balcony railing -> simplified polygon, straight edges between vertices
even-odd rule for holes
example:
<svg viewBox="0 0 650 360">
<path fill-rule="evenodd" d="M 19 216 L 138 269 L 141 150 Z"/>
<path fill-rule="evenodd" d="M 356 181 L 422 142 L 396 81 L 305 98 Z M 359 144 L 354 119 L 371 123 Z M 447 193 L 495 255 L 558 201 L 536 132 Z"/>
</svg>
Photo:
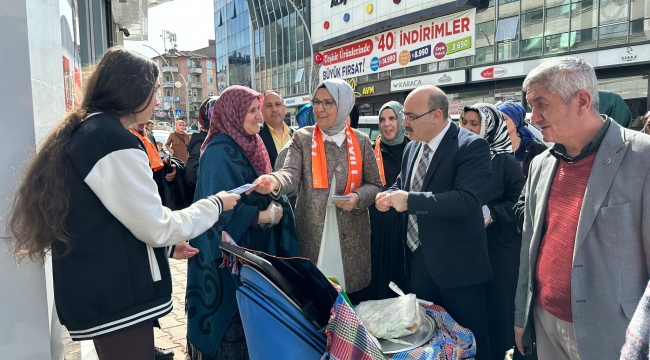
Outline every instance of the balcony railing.
<svg viewBox="0 0 650 360">
<path fill-rule="evenodd" d="M 164 81 L 163 83 L 163 87 L 174 87 L 174 82 L 172 81 Z"/>
<path fill-rule="evenodd" d="M 192 67 L 188 68 L 188 73 L 191 74 L 201 74 L 202 72 L 202 68 L 198 67 Z"/>
<path fill-rule="evenodd" d="M 176 66 L 163 66 L 162 69 L 163 72 L 178 72 L 178 67 Z"/>
<path fill-rule="evenodd" d="M 202 83 L 198 82 L 190 82 L 188 83 L 189 87 L 194 88 L 203 88 Z"/>
</svg>

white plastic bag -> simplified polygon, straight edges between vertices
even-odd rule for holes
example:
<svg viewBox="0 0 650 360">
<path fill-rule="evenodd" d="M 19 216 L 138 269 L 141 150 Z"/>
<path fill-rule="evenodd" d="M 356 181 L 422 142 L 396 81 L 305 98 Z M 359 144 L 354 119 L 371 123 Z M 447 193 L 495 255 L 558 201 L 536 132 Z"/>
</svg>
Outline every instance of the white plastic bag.
<svg viewBox="0 0 650 360">
<path fill-rule="evenodd" d="M 375 337 L 385 339 L 395 339 L 415 333 L 419 327 L 422 321 L 422 316 L 416 295 L 412 294 L 402 295 L 396 298 L 362 302 L 354 309 L 368 331 Z"/>
</svg>

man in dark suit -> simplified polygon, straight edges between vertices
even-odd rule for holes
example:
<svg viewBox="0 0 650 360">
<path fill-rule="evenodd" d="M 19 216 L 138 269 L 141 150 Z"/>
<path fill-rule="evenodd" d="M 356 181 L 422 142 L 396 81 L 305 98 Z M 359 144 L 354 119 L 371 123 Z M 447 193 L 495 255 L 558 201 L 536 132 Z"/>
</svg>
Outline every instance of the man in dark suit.
<svg viewBox="0 0 650 360">
<path fill-rule="evenodd" d="M 487 181 L 491 174 L 491 163 L 489 147 L 485 140 L 451 122 L 448 115 L 449 102 L 443 91 L 433 86 L 421 86 L 409 94 L 404 105 L 404 127 L 411 142 L 406 146 L 399 176 L 389 191 L 377 194 L 376 206 L 379 211 L 387 211 L 391 206 L 404 214 L 407 222 L 406 253 L 410 255 L 410 268 L 412 288 L 417 297 L 443 306 L 460 325 L 470 329 L 475 335 L 477 347 L 476 360 L 490 359 L 487 316 L 485 304 L 485 285 L 493 277 L 488 256 L 481 204 Z"/>
<path fill-rule="evenodd" d="M 267 150 L 272 167 L 274 167 L 278 154 L 282 149 L 291 139 L 293 132 L 284 122 L 286 111 L 286 106 L 282 97 L 279 93 L 274 90 L 268 90 L 264 92 L 264 101 L 262 105 L 262 112 L 264 120 L 264 124 L 259 134 L 263 141 Z"/>
</svg>

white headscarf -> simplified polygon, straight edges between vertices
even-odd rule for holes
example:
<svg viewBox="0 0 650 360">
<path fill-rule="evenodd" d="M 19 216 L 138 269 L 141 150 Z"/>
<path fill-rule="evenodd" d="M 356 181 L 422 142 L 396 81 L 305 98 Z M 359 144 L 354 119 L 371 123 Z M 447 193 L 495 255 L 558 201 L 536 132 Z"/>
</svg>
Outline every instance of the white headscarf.
<svg viewBox="0 0 650 360">
<path fill-rule="evenodd" d="M 481 118 L 481 127 L 480 136 L 487 140 L 489 145 L 492 159 L 496 154 L 508 153 L 512 153 L 512 147 L 503 115 L 494 105 L 487 103 L 478 103 L 472 106 L 466 106 L 461 117 L 469 110 L 477 111 Z"/>
<path fill-rule="evenodd" d="M 341 132 L 345 129 L 346 125 L 345 121 L 352 109 L 355 103 L 355 99 L 354 92 L 350 85 L 345 81 L 340 79 L 328 79 L 318 85 L 312 97 L 314 98 L 317 91 L 321 88 L 325 87 L 336 104 L 337 108 L 337 115 L 334 124 L 328 129 L 321 129 L 326 135 L 331 136 L 335 135 Z"/>
</svg>

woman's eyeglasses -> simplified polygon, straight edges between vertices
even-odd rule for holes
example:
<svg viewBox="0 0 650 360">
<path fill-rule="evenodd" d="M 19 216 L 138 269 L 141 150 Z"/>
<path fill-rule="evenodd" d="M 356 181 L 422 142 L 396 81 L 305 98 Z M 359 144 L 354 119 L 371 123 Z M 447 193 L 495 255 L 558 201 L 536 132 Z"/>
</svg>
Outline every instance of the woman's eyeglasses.
<svg viewBox="0 0 650 360">
<path fill-rule="evenodd" d="M 334 104 L 335 106 L 335 102 L 333 101 L 326 100 L 324 101 L 316 100 L 312 100 L 311 103 L 313 108 L 315 108 L 319 106 L 323 106 L 324 109 L 327 110 L 331 109 Z"/>
</svg>

